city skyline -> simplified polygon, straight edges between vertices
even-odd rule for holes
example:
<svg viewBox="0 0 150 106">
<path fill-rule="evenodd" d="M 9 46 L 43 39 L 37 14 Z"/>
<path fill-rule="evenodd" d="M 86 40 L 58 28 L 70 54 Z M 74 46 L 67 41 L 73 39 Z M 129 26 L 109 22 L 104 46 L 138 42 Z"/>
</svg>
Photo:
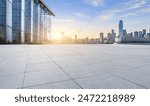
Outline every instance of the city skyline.
<svg viewBox="0 0 150 106">
<path fill-rule="evenodd" d="M 76 34 L 81 38 L 83 38 L 87 36 L 90 37 L 98 37 L 100 32 L 104 32 L 105 35 L 112 30 L 113 28 L 116 32 L 118 36 L 118 24 L 117 24 L 120 19 L 124 21 L 124 26 L 129 32 L 133 32 L 136 30 L 146 29 L 149 30 L 150 26 L 149 22 L 150 20 L 150 14 L 149 16 L 150 10 L 150 1 L 148 0 L 120 0 L 122 1 L 116 0 L 74 0 L 76 1 L 68 0 L 45 0 L 46 3 L 51 6 L 51 9 L 55 12 L 56 16 L 53 20 L 53 34 L 56 38 L 60 38 L 61 36 L 61 32 L 63 32 L 68 36 L 72 37 Z"/>
<path fill-rule="evenodd" d="M 51 39 L 51 42 L 48 43 L 65 44 L 106 44 L 123 43 L 149 43 L 150 41 L 150 30 L 148 31 L 145 29 L 138 30 L 138 31 L 136 30 L 132 32 L 130 32 L 124 27 L 124 23 L 123 20 L 119 20 L 118 24 L 118 28 L 119 34 L 117 35 L 116 31 L 113 29 L 107 33 L 105 36 L 104 32 L 100 32 L 99 35 L 100 36 L 95 37 L 91 37 L 91 38 L 87 36 L 83 38 L 80 38 L 77 34 L 73 36 L 75 37 L 66 36 L 64 32 L 61 33 L 61 39 Z"/>
</svg>

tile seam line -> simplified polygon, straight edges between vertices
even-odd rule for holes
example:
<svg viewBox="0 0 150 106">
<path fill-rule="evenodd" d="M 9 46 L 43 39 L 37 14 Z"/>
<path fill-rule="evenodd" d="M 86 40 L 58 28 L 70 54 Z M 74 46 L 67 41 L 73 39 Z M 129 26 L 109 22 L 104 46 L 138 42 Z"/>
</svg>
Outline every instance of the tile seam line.
<svg viewBox="0 0 150 106">
<path fill-rule="evenodd" d="M 148 88 L 144 86 L 133 81 L 127 79 L 119 75 L 118 75 L 111 73 L 109 73 L 120 78 L 127 81 L 132 83 L 145 89 L 149 89 Z"/>
<path fill-rule="evenodd" d="M 24 87 L 24 84 L 27 71 L 28 59 L 29 53 L 28 55 L 29 51 L 27 54 L 26 63 L 24 75 L 22 85 L 21 89 L 25 88 Z"/>
<path fill-rule="evenodd" d="M 38 48 L 51 60 L 64 72 L 70 79 L 74 82 L 82 89 L 84 88 L 74 80 L 64 69 L 55 62 L 52 58 L 47 55 L 48 54 L 44 52 L 41 48 L 41 47 Z"/>
<path fill-rule="evenodd" d="M 23 87 L 26 88 L 37 86 L 49 84 L 52 84 L 62 82 L 68 81 L 72 80 L 72 79 L 69 79 L 65 80 L 58 81 L 52 82 L 50 82 L 39 84 L 28 86 Z M 74 81 L 75 80 L 83 78 L 97 76 L 98 75 L 110 73 L 111 72 L 107 72 L 105 73 L 101 73 L 87 76 L 79 77 L 73 78 Z"/>
<path fill-rule="evenodd" d="M 74 82 L 82 89 L 84 88 L 74 80 L 63 68 L 59 65 L 50 57 L 43 51 L 44 54 L 57 65 L 69 78 Z M 41 48 L 40 47 L 40 49 L 41 49 Z"/>
<path fill-rule="evenodd" d="M 51 84 L 59 83 L 68 81 L 72 81 L 72 79 L 68 79 L 64 80 L 52 82 L 49 82 L 45 83 L 37 84 L 29 86 L 24 86 L 24 88 L 36 87 L 39 86 Z"/>
</svg>

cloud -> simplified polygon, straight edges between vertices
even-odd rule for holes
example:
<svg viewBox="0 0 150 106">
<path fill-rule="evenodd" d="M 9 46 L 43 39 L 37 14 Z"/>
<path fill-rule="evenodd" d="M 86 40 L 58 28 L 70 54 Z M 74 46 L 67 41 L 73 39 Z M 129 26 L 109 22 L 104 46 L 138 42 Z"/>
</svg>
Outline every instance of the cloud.
<svg viewBox="0 0 150 106">
<path fill-rule="evenodd" d="M 99 14 L 99 19 L 106 21 L 110 20 L 114 18 L 114 16 L 117 16 L 119 18 L 123 18 L 132 17 L 138 15 L 142 13 L 150 13 L 150 10 L 148 0 L 131 0 L 128 2 L 123 3 L 125 2 L 123 2 L 119 4 L 116 4 L 115 6 L 108 9 Z M 147 6 L 149 7 L 146 7 Z"/>
<path fill-rule="evenodd" d="M 104 0 L 84 0 L 85 2 L 90 4 L 94 6 L 95 7 L 97 7 L 103 4 L 104 2 Z"/>
<path fill-rule="evenodd" d="M 81 17 L 89 17 L 85 14 L 80 12 L 76 12 L 75 14 L 74 12 L 75 16 L 83 18 Z"/>
<path fill-rule="evenodd" d="M 112 19 L 112 16 L 113 18 L 114 14 L 109 13 L 111 14 L 104 14 L 99 16 L 99 19 L 105 21 Z"/>
<path fill-rule="evenodd" d="M 139 8 L 143 7 L 147 4 L 147 0 L 136 0 L 128 2 L 124 5 L 129 8 L 126 8 L 126 10 L 138 9 Z"/>
<path fill-rule="evenodd" d="M 150 13 L 150 7 L 147 7 L 140 9 L 134 12 L 134 13 L 139 14 L 145 14 Z"/>
<path fill-rule="evenodd" d="M 139 2 L 134 5 L 137 6 L 142 6 L 146 4 L 146 1 L 144 0 L 140 0 Z"/>
<path fill-rule="evenodd" d="M 121 16 L 120 18 L 128 18 L 126 17 L 136 16 L 138 14 L 134 13 L 128 13 L 126 14 Z"/>
<path fill-rule="evenodd" d="M 150 13 L 150 8 L 145 8 L 140 10 L 142 11 L 140 12 L 146 13 Z"/>
<path fill-rule="evenodd" d="M 102 20 L 103 21 L 108 21 L 112 19 L 113 19 L 114 16 L 119 12 L 121 11 L 116 9 L 112 9 L 110 10 L 106 10 L 104 11 L 98 15 L 98 19 Z"/>
</svg>

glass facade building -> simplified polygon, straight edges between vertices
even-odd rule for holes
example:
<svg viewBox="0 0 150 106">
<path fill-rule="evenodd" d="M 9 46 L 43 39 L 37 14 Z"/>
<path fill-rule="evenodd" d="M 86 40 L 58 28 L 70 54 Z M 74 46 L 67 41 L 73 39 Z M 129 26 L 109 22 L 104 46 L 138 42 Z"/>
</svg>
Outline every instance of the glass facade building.
<svg viewBox="0 0 150 106">
<path fill-rule="evenodd" d="M 119 36 L 122 37 L 123 37 L 123 21 L 121 19 L 119 22 Z"/>
<path fill-rule="evenodd" d="M 0 0 L 0 42 L 5 42 L 6 36 L 6 0 Z"/>
<path fill-rule="evenodd" d="M 41 43 L 46 41 L 49 40 L 51 32 L 51 26 L 52 20 L 51 20 L 54 15 L 54 14 L 49 8 L 43 1 L 44 0 L 0 0 L 0 43 Z"/>
</svg>

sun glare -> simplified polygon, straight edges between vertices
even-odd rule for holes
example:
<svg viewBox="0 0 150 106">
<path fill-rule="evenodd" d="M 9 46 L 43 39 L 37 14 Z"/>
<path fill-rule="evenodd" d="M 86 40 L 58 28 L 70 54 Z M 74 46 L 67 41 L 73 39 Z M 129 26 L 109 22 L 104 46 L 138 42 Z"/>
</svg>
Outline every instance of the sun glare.
<svg viewBox="0 0 150 106">
<path fill-rule="evenodd" d="M 61 33 L 58 32 L 53 34 L 53 39 L 60 40 L 62 38 Z"/>
</svg>

